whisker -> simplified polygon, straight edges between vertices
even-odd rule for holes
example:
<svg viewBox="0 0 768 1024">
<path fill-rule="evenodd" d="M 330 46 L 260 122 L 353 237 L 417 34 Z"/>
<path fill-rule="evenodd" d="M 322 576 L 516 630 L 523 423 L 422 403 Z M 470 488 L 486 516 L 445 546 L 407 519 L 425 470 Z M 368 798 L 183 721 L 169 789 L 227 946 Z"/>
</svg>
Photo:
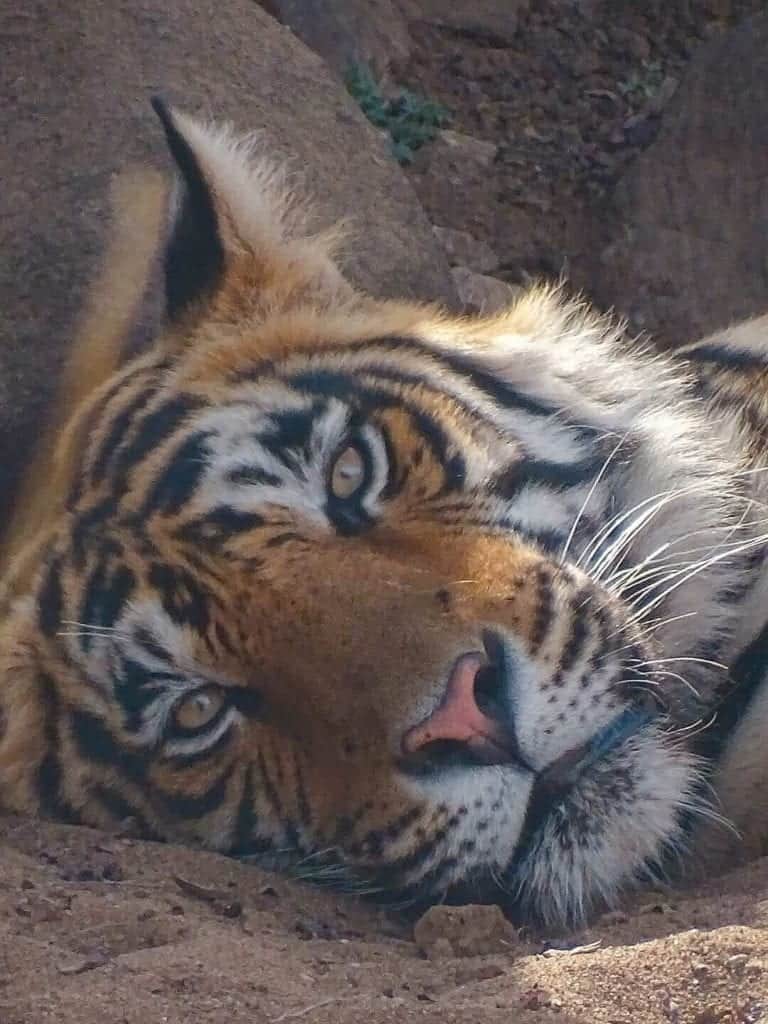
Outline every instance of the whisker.
<svg viewBox="0 0 768 1024">
<path fill-rule="evenodd" d="M 680 577 L 645 606 L 641 608 L 626 620 L 625 626 L 630 625 L 644 616 L 647 612 L 652 610 L 665 600 L 673 592 L 708 568 L 723 561 L 727 557 L 744 552 L 768 544 L 768 533 L 749 540 L 739 545 L 735 550 L 722 552 L 696 563 L 686 571 L 681 570 L 677 573 Z"/>
<path fill-rule="evenodd" d="M 685 662 L 700 664 L 715 667 L 728 672 L 728 666 L 720 662 L 710 659 L 702 658 L 694 656 L 676 656 L 675 657 L 648 659 L 643 660 L 642 665 L 648 665 L 665 664 Z"/>
<path fill-rule="evenodd" d="M 616 455 L 626 440 L 627 435 L 625 434 L 604 461 L 589 490 L 575 518 L 560 554 L 560 560 L 564 561 L 574 537 L 575 533 L 589 503 L 615 455 Z"/>
</svg>

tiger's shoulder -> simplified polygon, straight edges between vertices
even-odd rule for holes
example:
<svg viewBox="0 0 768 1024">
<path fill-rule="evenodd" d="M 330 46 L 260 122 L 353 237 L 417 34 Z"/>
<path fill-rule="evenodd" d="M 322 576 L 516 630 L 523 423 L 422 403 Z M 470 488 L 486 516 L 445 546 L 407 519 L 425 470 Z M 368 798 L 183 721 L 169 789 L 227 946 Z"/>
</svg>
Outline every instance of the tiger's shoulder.
<svg viewBox="0 0 768 1024">
<path fill-rule="evenodd" d="M 764 854 L 768 848 L 768 760 L 765 743 L 768 736 L 768 593 L 768 586 L 763 578 L 749 604 L 752 621 L 744 624 L 744 633 L 750 638 L 730 667 L 731 689 L 717 713 L 713 733 L 719 751 L 712 782 L 727 825 L 705 823 L 697 835 L 698 856 L 704 868 L 726 866 Z M 696 393 L 709 403 L 712 417 L 729 424 L 740 439 L 736 449 L 743 453 L 743 479 L 748 481 L 762 531 L 768 535 L 768 374 L 768 315 L 760 315 L 728 326 L 681 348 L 678 354 L 692 372 Z"/>
</svg>

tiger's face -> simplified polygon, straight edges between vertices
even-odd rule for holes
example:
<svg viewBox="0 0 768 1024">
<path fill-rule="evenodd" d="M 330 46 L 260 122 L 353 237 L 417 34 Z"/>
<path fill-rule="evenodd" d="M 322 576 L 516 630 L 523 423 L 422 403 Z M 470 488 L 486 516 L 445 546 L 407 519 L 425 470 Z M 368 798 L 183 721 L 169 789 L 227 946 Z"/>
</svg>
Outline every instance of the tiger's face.
<svg viewBox="0 0 768 1024">
<path fill-rule="evenodd" d="M 694 547 L 714 551 L 735 489 L 716 447 L 692 459 L 689 438 L 705 426 L 693 409 L 649 402 L 648 386 L 678 401 L 683 388 L 666 363 L 626 352 L 615 329 L 546 292 L 534 292 L 503 319 L 455 322 L 418 307 L 368 302 L 353 295 L 315 242 L 305 249 L 237 216 L 243 196 L 226 194 L 227 181 L 249 187 L 243 155 L 188 120 L 162 112 L 172 150 L 188 182 L 167 262 L 170 329 L 154 350 L 107 383 L 86 409 L 68 506 L 53 528 L 30 596 L 19 596 L 5 626 L 5 675 L 24 667 L 24 686 L 40 703 L 21 712 L 18 673 L 6 684 L 6 732 L 0 743 L 0 792 L 9 806 L 40 809 L 102 826 L 130 816 L 150 835 L 195 842 L 400 905 L 466 897 L 511 902 L 532 916 L 562 923 L 614 898 L 682 843 L 686 816 L 701 806 L 699 767 L 680 730 L 692 717 L 684 682 L 708 683 L 730 634 L 728 590 L 740 581 L 740 563 L 685 552 Z M 214 256 L 185 252 L 179 240 L 199 238 L 207 222 Z M 669 659 L 687 659 L 695 668 L 683 682 Z"/>
</svg>

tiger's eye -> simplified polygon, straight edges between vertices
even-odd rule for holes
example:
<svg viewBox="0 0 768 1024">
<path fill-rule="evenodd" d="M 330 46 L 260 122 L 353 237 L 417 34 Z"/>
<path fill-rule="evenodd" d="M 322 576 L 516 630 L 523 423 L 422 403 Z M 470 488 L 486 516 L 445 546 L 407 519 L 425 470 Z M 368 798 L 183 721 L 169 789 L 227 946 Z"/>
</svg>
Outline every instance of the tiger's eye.
<svg viewBox="0 0 768 1024">
<path fill-rule="evenodd" d="M 364 483 L 366 474 L 365 462 L 361 453 L 355 445 L 350 445 L 341 451 L 333 465 L 330 480 L 330 488 L 334 497 L 342 500 L 351 498 L 360 490 Z"/>
<path fill-rule="evenodd" d="M 225 695 L 220 689 L 213 687 L 190 694 L 181 700 L 176 707 L 174 713 L 174 722 L 177 727 L 186 731 L 193 731 L 201 729 L 213 721 L 221 711 L 225 703 Z"/>
</svg>

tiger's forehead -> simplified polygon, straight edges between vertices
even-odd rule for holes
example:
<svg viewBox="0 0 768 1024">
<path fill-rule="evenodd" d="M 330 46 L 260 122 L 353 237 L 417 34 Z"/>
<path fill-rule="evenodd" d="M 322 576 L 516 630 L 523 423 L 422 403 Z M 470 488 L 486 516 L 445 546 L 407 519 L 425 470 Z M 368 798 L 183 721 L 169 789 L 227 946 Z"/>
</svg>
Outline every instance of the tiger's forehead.
<svg viewBox="0 0 768 1024">
<path fill-rule="evenodd" d="M 580 461 L 605 440 L 605 431 L 580 419 L 576 424 L 563 409 L 537 397 L 537 388 L 503 387 L 495 376 L 486 373 L 473 362 L 471 345 L 465 352 L 446 344 L 445 325 L 425 319 L 407 334 L 386 333 L 387 323 L 379 325 L 368 319 L 359 334 L 353 332 L 354 323 L 345 323 L 346 332 L 335 332 L 322 320 L 308 333 L 281 344 L 279 329 L 262 335 L 221 338 L 207 348 L 194 348 L 180 359 L 172 375 L 173 387 L 211 403 L 269 401 L 269 389 L 283 383 L 283 396 L 298 392 L 320 397 L 326 395 L 346 400 L 365 413 L 396 401 L 413 401 L 430 413 L 457 424 L 457 428 L 470 433 L 483 423 L 522 446 L 532 457 L 567 463 Z M 275 327 L 285 326 L 282 316 Z"/>
</svg>

